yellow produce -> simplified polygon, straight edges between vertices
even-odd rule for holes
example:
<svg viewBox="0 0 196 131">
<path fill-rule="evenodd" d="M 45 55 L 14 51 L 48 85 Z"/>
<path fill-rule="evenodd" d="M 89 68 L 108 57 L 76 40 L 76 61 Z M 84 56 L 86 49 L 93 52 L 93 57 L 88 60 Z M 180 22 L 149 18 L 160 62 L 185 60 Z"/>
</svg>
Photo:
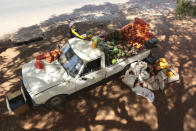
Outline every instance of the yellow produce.
<svg viewBox="0 0 196 131">
<path fill-rule="evenodd" d="M 169 69 L 168 69 L 164 71 L 164 74 L 168 76 L 169 77 L 173 77 L 175 74 Z"/>
<path fill-rule="evenodd" d="M 168 69 L 169 67 L 169 65 L 165 58 L 161 58 L 157 60 L 156 63 L 156 68 L 157 70 L 164 69 Z"/>
<path fill-rule="evenodd" d="M 173 77 L 174 75 L 174 73 L 170 71 L 168 72 L 167 73 L 168 78 L 169 77 Z"/>
<path fill-rule="evenodd" d="M 134 46 L 138 49 L 142 47 L 143 45 L 137 42 L 133 43 L 133 45 Z"/>
<path fill-rule="evenodd" d="M 159 65 L 161 69 L 165 68 L 166 66 L 166 64 L 162 62 L 160 62 Z"/>
<path fill-rule="evenodd" d="M 72 33 L 76 35 L 77 37 L 81 39 L 85 39 L 85 37 L 84 37 L 79 34 L 72 28 L 71 29 Z"/>
<path fill-rule="evenodd" d="M 93 37 L 92 34 L 89 34 L 88 37 L 90 39 Z"/>
<path fill-rule="evenodd" d="M 168 63 L 167 62 L 165 58 L 160 58 L 160 61 L 164 63 Z"/>
</svg>

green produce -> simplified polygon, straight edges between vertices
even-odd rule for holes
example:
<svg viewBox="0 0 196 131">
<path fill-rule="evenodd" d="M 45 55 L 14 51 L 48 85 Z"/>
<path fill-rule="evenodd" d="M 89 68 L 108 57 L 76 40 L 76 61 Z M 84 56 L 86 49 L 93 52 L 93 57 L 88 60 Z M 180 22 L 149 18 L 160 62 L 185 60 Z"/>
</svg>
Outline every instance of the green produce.
<svg viewBox="0 0 196 131">
<path fill-rule="evenodd" d="M 118 53 L 117 56 L 119 58 L 123 55 L 120 53 Z"/>
<path fill-rule="evenodd" d="M 122 50 L 120 49 L 118 49 L 120 54 L 122 54 Z"/>
<path fill-rule="evenodd" d="M 98 43 L 102 41 L 99 37 L 97 37 L 97 41 Z"/>
<path fill-rule="evenodd" d="M 118 53 L 119 51 L 117 47 L 114 47 L 113 51 L 115 52 L 113 53 Z"/>
<path fill-rule="evenodd" d="M 98 37 L 92 37 L 92 39 L 91 40 L 97 43 L 98 43 L 99 40 Z"/>
<path fill-rule="evenodd" d="M 104 47 L 103 46 L 99 46 L 98 44 L 98 49 L 101 49 L 99 50 L 104 51 Z"/>
<path fill-rule="evenodd" d="M 87 31 L 86 34 L 87 36 L 91 34 L 94 34 L 90 31 Z"/>
<path fill-rule="evenodd" d="M 113 51 L 114 47 L 109 45 L 108 46 L 111 51 L 112 49 Z"/>
<path fill-rule="evenodd" d="M 115 41 L 111 41 L 110 44 L 110 45 L 115 46 Z"/>
<path fill-rule="evenodd" d="M 123 58 L 125 56 L 125 52 L 122 52 L 121 56 L 122 55 Z"/>
<path fill-rule="evenodd" d="M 110 41 L 106 41 L 106 42 L 107 45 L 111 45 L 111 42 Z"/>
<path fill-rule="evenodd" d="M 114 59 L 112 60 L 112 64 L 114 64 L 118 61 L 115 59 Z"/>
<path fill-rule="evenodd" d="M 104 51 L 104 52 L 106 55 L 106 64 L 108 65 L 115 64 L 118 60 L 119 59 L 122 57 L 123 57 L 127 54 L 126 51 L 126 49 L 125 51 L 123 45 L 122 45 L 117 44 L 116 46 L 116 42 L 113 38 L 113 40 L 104 42 L 101 39 L 100 42 L 98 44 L 98 48 L 103 51 Z M 96 41 L 98 40 L 99 42 L 99 38 L 93 37 L 92 40 Z"/>
</svg>

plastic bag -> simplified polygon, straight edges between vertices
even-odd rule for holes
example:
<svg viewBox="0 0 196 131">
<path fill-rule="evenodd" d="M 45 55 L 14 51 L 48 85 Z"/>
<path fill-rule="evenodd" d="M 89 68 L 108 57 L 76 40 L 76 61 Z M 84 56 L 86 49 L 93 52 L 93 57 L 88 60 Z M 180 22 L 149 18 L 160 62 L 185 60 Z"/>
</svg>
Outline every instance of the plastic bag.
<svg viewBox="0 0 196 131">
<path fill-rule="evenodd" d="M 165 80 L 164 82 L 165 77 L 164 79 L 159 73 L 155 76 L 152 76 L 151 78 L 146 81 L 143 82 L 143 86 L 151 90 L 159 90 L 159 89 L 163 90 L 165 86 Z"/>
<path fill-rule="evenodd" d="M 150 75 L 146 70 L 148 65 L 147 64 L 146 62 L 142 61 L 138 62 L 135 62 L 131 64 L 131 68 L 132 68 L 135 75 L 138 76 L 140 82 L 143 83 L 143 81 L 149 79 Z"/>
<path fill-rule="evenodd" d="M 136 93 L 138 95 L 145 97 L 149 102 L 153 102 L 155 97 L 154 94 L 154 93 L 147 89 L 139 86 L 135 86 L 137 87 L 132 88 L 132 91 Z"/>
<path fill-rule="evenodd" d="M 152 76 L 151 78 L 146 81 L 143 82 L 143 87 L 145 87 L 151 90 L 159 90 L 159 81 L 157 81 L 155 76 Z"/>
<path fill-rule="evenodd" d="M 130 69 L 126 71 L 125 76 L 122 80 L 125 84 L 131 88 L 134 87 L 134 84 L 138 76 L 137 76 L 133 74 L 130 73 L 134 71 L 133 70 L 131 67 Z"/>
<path fill-rule="evenodd" d="M 138 61 L 140 62 L 135 62 L 131 64 L 131 68 L 135 69 L 133 70 L 135 74 L 135 75 L 139 75 L 143 69 L 144 70 L 147 69 L 147 63 L 143 61 Z"/>
<path fill-rule="evenodd" d="M 145 70 L 142 70 L 139 75 L 138 77 L 140 82 L 142 83 L 146 80 L 150 78 L 150 74 Z"/>
</svg>

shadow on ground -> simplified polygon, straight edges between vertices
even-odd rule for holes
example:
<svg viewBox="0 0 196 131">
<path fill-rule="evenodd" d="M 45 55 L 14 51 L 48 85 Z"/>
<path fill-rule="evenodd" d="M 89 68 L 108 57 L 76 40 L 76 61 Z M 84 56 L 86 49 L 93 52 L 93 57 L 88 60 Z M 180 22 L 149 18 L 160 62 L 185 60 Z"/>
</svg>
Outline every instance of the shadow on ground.
<svg viewBox="0 0 196 131">
<path fill-rule="evenodd" d="M 21 66 L 33 59 L 37 54 L 51 50 L 57 47 L 57 44 L 63 44 L 68 38 L 69 34 L 68 29 L 68 25 L 62 25 L 57 28 L 52 26 L 53 29 L 46 31 L 46 39 L 42 41 L 32 43 L 28 45 L 23 45 L 15 47 L 10 47 L 9 41 L 5 44 L 6 46 L 0 48 L 1 68 L 0 108 L 0 126 L 2 130 L 69 130 L 73 131 L 78 130 L 118 130 L 149 131 L 153 130 L 162 131 L 171 131 L 176 130 L 180 131 L 184 130 L 189 131 L 193 131 L 196 127 L 196 92 L 195 87 L 196 75 L 195 45 L 196 37 L 195 30 L 196 19 L 185 20 L 181 21 L 176 19 L 174 14 L 169 14 L 166 16 L 143 16 L 142 18 L 152 25 L 151 26 L 158 39 L 160 40 L 160 44 L 158 48 L 153 50 L 154 54 L 165 57 L 180 74 L 180 81 L 167 85 L 164 91 L 155 91 L 155 103 L 150 103 L 143 98 L 132 93 L 129 88 L 122 83 L 118 74 L 95 85 L 69 96 L 67 102 L 63 105 L 54 110 L 52 110 L 42 107 L 37 110 L 32 110 L 20 116 L 9 116 L 5 104 L 5 95 L 9 92 L 19 89 L 19 81 L 21 74 Z M 128 22 L 121 11 L 121 20 L 117 21 L 114 20 L 98 22 L 83 22 L 77 24 L 82 33 L 91 30 L 98 34 L 113 28 L 119 28 L 128 23 Z"/>
</svg>

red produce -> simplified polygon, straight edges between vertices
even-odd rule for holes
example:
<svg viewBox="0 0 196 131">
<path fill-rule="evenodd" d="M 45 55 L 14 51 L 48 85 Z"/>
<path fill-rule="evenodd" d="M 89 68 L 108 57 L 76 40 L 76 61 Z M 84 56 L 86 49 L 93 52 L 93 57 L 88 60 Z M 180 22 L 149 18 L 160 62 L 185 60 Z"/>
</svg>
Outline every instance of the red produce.
<svg viewBox="0 0 196 131">
<path fill-rule="evenodd" d="M 44 70 L 44 65 L 41 60 L 36 60 L 34 64 L 34 66 L 38 69 Z"/>
</svg>

